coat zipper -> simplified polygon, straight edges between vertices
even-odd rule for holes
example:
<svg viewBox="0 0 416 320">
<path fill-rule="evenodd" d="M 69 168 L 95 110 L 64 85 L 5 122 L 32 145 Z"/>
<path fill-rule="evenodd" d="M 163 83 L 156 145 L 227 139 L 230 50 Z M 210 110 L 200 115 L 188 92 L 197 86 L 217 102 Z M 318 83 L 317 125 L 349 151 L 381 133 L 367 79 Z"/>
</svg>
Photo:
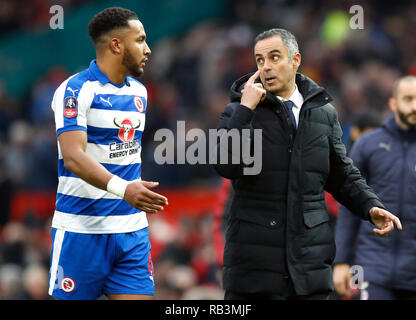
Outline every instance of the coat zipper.
<svg viewBox="0 0 416 320">
<path fill-rule="evenodd" d="M 405 170 L 407 162 L 408 145 L 408 141 L 406 140 L 402 143 L 403 149 L 403 159 L 401 171 L 401 181 L 399 193 L 399 209 L 397 213 L 397 214 L 399 218 L 402 216 L 403 204 L 404 191 L 406 175 L 406 171 Z M 394 235 L 393 244 L 393 262 L 391 280 L 391 285 L 394 286 L 395 284 L 395 280 L 397 260 L 398 250 L 400 244 L 399 241 L 399 234 L 395 233 Z"/>
</svg>

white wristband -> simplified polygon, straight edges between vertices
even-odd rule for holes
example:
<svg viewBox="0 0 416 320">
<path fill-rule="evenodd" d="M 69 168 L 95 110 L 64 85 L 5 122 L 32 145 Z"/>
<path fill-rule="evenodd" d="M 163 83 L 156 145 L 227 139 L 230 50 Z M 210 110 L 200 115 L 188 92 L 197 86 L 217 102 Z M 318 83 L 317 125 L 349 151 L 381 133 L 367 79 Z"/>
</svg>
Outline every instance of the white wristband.
<svg viewBox="0 0 416 320">
<path fill-rule="evenodd" d="M 125 191 L 129 182 L 115 175 L 109 180 L 109 181 L 107 185 L 107 191 L 112 193 L 122 198 L 124 198 Z"/>
</svg>

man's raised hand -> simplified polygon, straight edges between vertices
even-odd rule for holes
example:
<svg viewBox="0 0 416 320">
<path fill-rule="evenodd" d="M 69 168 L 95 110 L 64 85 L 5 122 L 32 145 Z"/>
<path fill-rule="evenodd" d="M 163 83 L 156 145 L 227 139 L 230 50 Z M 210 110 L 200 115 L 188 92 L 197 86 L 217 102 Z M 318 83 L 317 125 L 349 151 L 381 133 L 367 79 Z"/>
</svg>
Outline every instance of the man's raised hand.
<svg viewBox="0 0 416 320">
<path fill-rule="evenodd" d="M 260 70 L 259 70 L 251 76 L 246 83 L 243 90 L 242 89 L 241 105 L 243 105 L 253 110 L 257 107 L 258 103 L 266 96 L 266 91 L 260 83 L 256 83 L 254 82 L 260 74 Z"/>
</svg>

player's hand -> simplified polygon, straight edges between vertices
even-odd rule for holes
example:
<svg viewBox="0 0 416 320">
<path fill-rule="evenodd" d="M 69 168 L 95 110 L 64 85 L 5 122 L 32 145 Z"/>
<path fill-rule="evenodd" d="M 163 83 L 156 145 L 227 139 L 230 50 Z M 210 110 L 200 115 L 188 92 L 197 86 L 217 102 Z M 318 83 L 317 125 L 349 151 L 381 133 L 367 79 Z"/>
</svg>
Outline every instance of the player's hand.
<svg viewBox="0 0 416 320">
<path fill-rule="evenodd" d="M 333 275 L 333 281 L 334 287 L 338 294 L 342 296 L 348 297 L 348 298 L 352 296 L 352 290 L 350 287 L 350 282 L 351 278 L 350 267 L 348 264 L 338 264 L 334 266 Z"/>
<path fill-rule="evenodd" d="M 402 230 L 402 226 L 399 218 L 387 211 L 383 209 L 376 207 L 372 207 L 369 212 L 372 222 L 378 227 L 373 229 L 373 231 L 376 235 L 381 236 L 387 236 L 394 228 L 394 223 L 400 231 Z"/>
<path fill-rule="evenodd" d="M 265 98 L 266 94 L 266 91 L 260 83 L 254 83 L 254 82 L 260 74 L 260 70 L 259 70 L 251 76 L 246 83 L 243 90 L 242 91 L 241 104 L 253 110 L 255 109 L 260 101 Z"/>
<path fill-rule="evenodd" d="M 168 204 L 168 199 L 161 195 L 150 190 L 149 189 L 153 188 L 158 186 L 159 182 L 153 182 L 136 180 L 128 184 L 124 195 L 124 199 L 131 205 L 135 208 L 146 212 L 147 213 L 155 213 L 158 211 L 164 211 L 164 206 Z"/>
</svg>

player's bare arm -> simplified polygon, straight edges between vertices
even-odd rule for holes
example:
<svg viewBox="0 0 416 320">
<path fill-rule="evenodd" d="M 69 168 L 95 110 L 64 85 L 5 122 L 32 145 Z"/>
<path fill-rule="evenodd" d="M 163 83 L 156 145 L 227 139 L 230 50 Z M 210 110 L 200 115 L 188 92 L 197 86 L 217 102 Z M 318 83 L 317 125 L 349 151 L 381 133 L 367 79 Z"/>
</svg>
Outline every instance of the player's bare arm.
<svg viewBox="0 0 416 320">
<path fill-rule="evenodd" d="M 91 157 L 86 153 L 87 141 L 87 135 L 85 131 L 79 130 L 63 132 L 59 136 L 59 142 L 64 162 L 65 168 L 88 183 L 100 189 L 107 190 L 108 183 L 115 176 L 97 161 Z M 124 199 L 131 205 L 137 209 L 150 213 L 154 213 L 163 210 L 163 206 L 168 204 L 167 198 L 148 189 L 158 186 L 158 182 L 149 182 L 136 180 L 128 183 L 124 193 Z"/>
</svg>

